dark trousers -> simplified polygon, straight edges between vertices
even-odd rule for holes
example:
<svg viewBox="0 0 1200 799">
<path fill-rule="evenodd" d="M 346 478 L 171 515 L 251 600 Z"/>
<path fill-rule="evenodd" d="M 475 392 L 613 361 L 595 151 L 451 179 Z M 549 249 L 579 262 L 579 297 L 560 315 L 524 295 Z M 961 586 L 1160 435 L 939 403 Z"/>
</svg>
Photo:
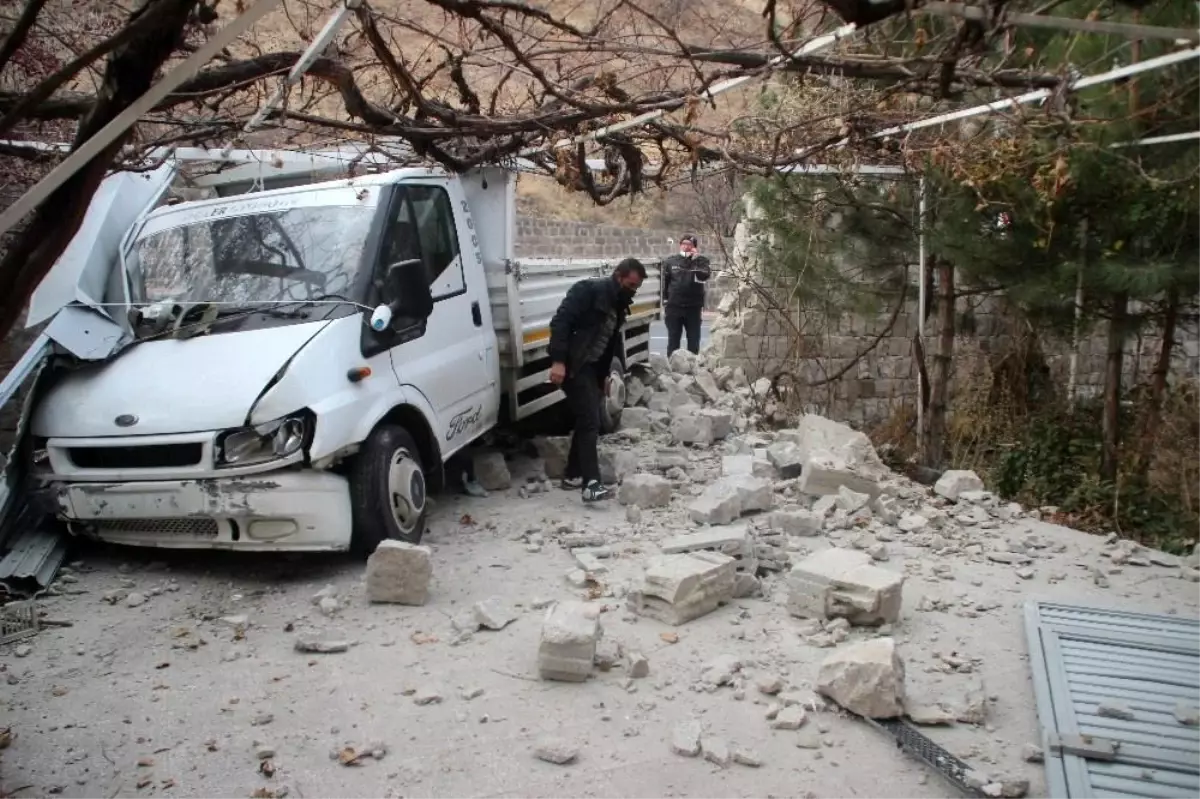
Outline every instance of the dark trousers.
<svg viewBox="0 0 1200 799">
<path fill-rule="evenodd" d="M 695 354 L 699 354 L 702 314 L 702 309 L 698 307 L 683 309 L 668 309 L 664 319 L 668 335 L 667 355 L 680 348 L 682 335 L 686 332 L 688 350 Z"/>
<path fill-rule="evenodd" d="M 582 478 L 584 485 L 600 478 L 598 451 L 598 441 L 601 425 L 601 412 L 602 392 L 596 364 L 589 364 L 567 378 L 562 386 L 574 419 L 574 428 L 564 478 Z"/>
</svg>

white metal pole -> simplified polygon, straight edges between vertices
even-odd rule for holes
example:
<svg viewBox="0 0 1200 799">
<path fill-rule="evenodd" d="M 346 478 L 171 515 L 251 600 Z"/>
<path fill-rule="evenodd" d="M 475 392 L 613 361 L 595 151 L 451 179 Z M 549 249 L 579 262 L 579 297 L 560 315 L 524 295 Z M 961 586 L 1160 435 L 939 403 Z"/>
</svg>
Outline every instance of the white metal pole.
<svg viewBox="0 0 1200 799">
<path fill-rule="evenodd" d="M 596 140 L 610 134 L 638 126 L 665 116 L 668 112 L 664 109 L 658 109 L 634 117 L 630 119 L 601 128 L 593 132 L 524 150 L 519 155 L 523 157 L 559 150 L 578 144 Z M 781 55 L 774 58 L 767 64 L 768 70 L 775 68 L 791 58 L 809 54 L 829 47 L 844 38 L 853 34 L 858 28 L 853 22 L 824 35 L 812 39 L 789 56 Z M 723 81 L 709 88 L 705 93 L 710 98 L 755 79 L 759 75 L 743 75 Z"/>
<path fill-rule="evenodd" d="M 1173 134 L 1152 137 L 1126 142 L 1115 143 L 1110 146 L 1114 149 L 1179 142 L 1200 139 L 1200 130 L 1185 133 Z"/>
<path fill-rule="evenodd" d="M 0 215 L 0 235 L 6 233 L 86 164 L 137 122 L 140 117 L 149 111 L 181 84 L 192 77 L 218 52 L 232 43 L 256 22 L 280 4 L 281 0 L 259 0 L 251 8 L 224 27 L 136 101 L 73 152 L 40 181 Z"/>
<path fill-rule="evenodd" d="M 341 6 L 327 22 L 321 31 L 303 53 L 272 96 L 245 125 L 244 132 L 253 132 L 263 123 L 270 112 L 282 102 L 287 92 L 325 51 L 341 27 L 354 11 L 362 4 L 362 0 L 341 0 Z"/>
<path fill-rule="evenodd" d="M 1040 89 L 1011 98 L 994 101 L 984 104 L 885 129 L 872 134 L 869 138 L 877 138 L 899 134 L 996 111 L 1048 98 L 1054 90 Z M 1071 92 L 1110 82 L 1144 72 L 1200 57 L 1200 47 L 1195 47 L 1134 63 L 1076 81 L 1068 87 Z"/>
<path fill-rule="evenodd" d="M 926 234 L 927 208 L 926 180 L 923 175 L 919 180 L 918 217 L 919 232 L 918 241 L 918 279 L 919 283 L 917 333 L 921 357 L 924 358 L 924 323 L 926 306 L 927 244 Z M 917 369 L 918 394 L 917 399 L 917 442 L 918 454 L 922 453 L 924 437 L 924 420 L 923 397 L 925 388 L 921 369 Z"/>
</svg>

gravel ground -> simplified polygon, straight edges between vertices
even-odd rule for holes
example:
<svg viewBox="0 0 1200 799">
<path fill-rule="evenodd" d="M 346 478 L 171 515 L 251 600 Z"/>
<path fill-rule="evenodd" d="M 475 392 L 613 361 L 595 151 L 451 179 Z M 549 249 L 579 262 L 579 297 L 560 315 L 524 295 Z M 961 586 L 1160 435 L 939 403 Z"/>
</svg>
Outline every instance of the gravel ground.
<svg viewBox="0 0 1200 799">
<path fill-rule="evenodd" d="M 631 615 L 619 598 L 661 538 L 692 530 L 685 507 L 721 470 L 718 449 L 682 450 L 690 481 L 679 486 L 671 505 L 630 523 L 623 507 L 583 508 L 576 494 L 555 490 L 522 498 L 516 488 L 481 499 L 442 497 L 427 535 L 435 569 L 429 600 L 420 607 L 367 604 L 361 563 L 339 556 L 263 556 L 84 547 L 62 579 L 68 593 L 39 602 L 50 617 L 75 622 L 0 651 L 0 706 L 15 738 L 0 755 L 0 794 L 18 796 L 657 796 L 952 796 L 956 793 L 869 725 L 836 709 L 811 714 L 801 730 L 775 730 L 765 716 L 772 699 L 756 689 L 760 678 L 780 677 L 792 689 L 812 689 L 821 660 L 833 652 L 786 610 L 783 575 L 766 576 L 761 598 L 738 600 L 677 628 Z M 909 699 L 958 707 L 980 677 L 989 696 L 987 722 L 926 729 L 931 737 L 981 771 L 1030 780 L 1030 795 L 1045 795 L 1041 767 L 1022 760 L 1022 747 L 1039 739 L 1022 619 L 1024 602 L 1044 598 L 1198 617 L 1197 589 L 1174 567 L 1113 563 L 1114 544 L 1103 539 L 1025 517 L 928 533 L 878 534 L 889 555 L 879 566 L 905 573 L 903 616 L 893 632 L 905 662 Z M 649 657 L 649 677 L 630 680 L 621 665 L 579 684 L 539 681 L 536 654 L 545 602 L 589 598 L 602 607 L 604 635 Z M 601 532 L 614 552 L 597 584 L 576 589 L 564 577 L 576 564 L 555 537 L 564 530 Z M 685 758 L 671 752 L 672 729 L 691 719 L 703 725 L 705 739 L 752 752 L 760 767 Z M 474 603 L 494 596 L 515 609 L 516 620 L 501 630 L 456 635 L 449 619 Z M 702 686 L 704 664 L 727 654 L 742 664 L 732 686 Z M 790 541 L 793 559 L 838 543 L 862 545 L 852 530 Z M 345 653 L 303 654 L 293 650 L 298 636 L 348 641 Z M 1027 541 L 1028 565 L 993 562 L 995 542 Z M 648 469 L 663 444 L 650 435 L 625 441 Z M 538 744 L 579 753 L 565 766 L 535 758 Z M 895 478 L 912 508 L 938 504 L 921 488 Z M 517 457 L 509 463 L 518 483 L 539 464 Z M 313 597 L 329 585 L 338 605 L 321 608 Z M 346 766 L 337 756 L 348 747 L 360 758 Z M 851 641 L 878 634 L 855 628 Z"/>
</svg>

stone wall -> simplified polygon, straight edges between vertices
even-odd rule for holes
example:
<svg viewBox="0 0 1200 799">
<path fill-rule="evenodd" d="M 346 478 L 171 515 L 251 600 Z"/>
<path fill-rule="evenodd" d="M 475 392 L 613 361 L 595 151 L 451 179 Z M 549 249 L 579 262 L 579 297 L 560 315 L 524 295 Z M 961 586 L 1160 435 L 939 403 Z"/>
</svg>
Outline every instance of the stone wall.
<svg viewBox="0 0 1200 799">
<path fill-rule="evenodd" d="M 711 355 L 719 364 L 742 367 L 751 378 L 789 372 L 801 382 L 800 397 L 805 409 L 862 427 L 883 421 L 903 406 L 915 407 L 918 390 L 918 375 L 913 344 L 918 332 L 917 286 L 910 286 L 909 299 L 893 318 L 893 307 L 871 317 L 855 315 L 832 316 L 788 306 L 786 289 L 772 290 L 748 253 L 749 243 L 742 232 L 734 251 L 735 266 L 727 271 L 724 279 L 736 284 L 723 298 L 709 344 Z M 986 387 L 1026 338 L 1019 319 L 1005 307 L 1001 296 L 987 295 L 959 299 L 956 310 L 960 333 L 956 338 L 952 394 Z M 1085 335 L 1079 348 L 1076 383 L 1079 397 L 1099 396 L 1104 384 L 1106 342 L 1102 325 Z M 1161 338 L 1149 330 L 1125 344 L 1125 385 L 1146 381 L 1158 357 Z M 1200 377 L 1200 329 L 1186 324 L 1178 332 L 1171 373 L 1174 379 Z M 1070 346 L 1043 336 L 1038 341 L 1049 369 L 1048 382 L 1062 392 L 1066 388 L 1070 366 Z M 936 319 L 929 313 L 923 333 L 927 368 L 931 369 L 936 342 Z"/>
</svg>

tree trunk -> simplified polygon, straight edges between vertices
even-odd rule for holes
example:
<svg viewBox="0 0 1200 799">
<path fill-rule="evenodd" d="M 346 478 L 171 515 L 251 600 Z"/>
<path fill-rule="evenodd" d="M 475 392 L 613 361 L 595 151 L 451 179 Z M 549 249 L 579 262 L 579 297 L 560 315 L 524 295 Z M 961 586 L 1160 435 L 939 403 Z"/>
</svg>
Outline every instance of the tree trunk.
<svg viewBox="0 0 1200 799">
<path fill-rule="evenodd" d="M 938 279 L 937 294 L 937 322 L 938 338 L 931 378 L 929 412 L 926 422 L 923 465 L 940 469 L 945 459 L 949 387 L 955 335 L 955 294 L 953 265 L 944 259 L 937 259 L 935 266 Z"/>
<path fill-rule="evenodd" d="M 0 265 L 0 337 L 5 336 L 21 319 L 28 299 L 78 230 L 91 200 L 116 156 L 132 134 L 132 130 L 118 138 L 66 181 L 37 208 L 26 227 L 14 237 Z M 113 52 L 106 69 L 103 83 L 92 111 L 81 121 L 72 150 L 78 148 L 134 102 L 152 86 L 161 67 L 174 52 L 198 0 L 146 0 L 131 16 L 131 21 L 149 13 L 161 14 L 162 26 L 134 39 Z"/>
<path fill-rule="evenodd" d="M 1151 378 L 1148 402 L 1139 437 L 1139 453 L 1137 467 L 1138 474 L 1143 477 L 1150 464 L 1156 441 L 1155 433 L 1159 426 L 1170 367 L 1171 357 L 1178 318 L 1180 299 L 1178 287 L 1172 286 L 1168 291 L 1161 332 L 1162 338 L 1159 352 Z"/>
<path fill-rule="evenodd" d="M 1102 448 L 1099 475 L 1104 481 L 1115 482 L 1117 476 L 1120 438 L 1119 422 L 1124 346 L 1126 332 L 1128 297 L 1127 293 L 1121 292 L 1113 297 L 1110 308 L 1110 317 L 1108 327 L 1102 427 Z"/>
</svg>

